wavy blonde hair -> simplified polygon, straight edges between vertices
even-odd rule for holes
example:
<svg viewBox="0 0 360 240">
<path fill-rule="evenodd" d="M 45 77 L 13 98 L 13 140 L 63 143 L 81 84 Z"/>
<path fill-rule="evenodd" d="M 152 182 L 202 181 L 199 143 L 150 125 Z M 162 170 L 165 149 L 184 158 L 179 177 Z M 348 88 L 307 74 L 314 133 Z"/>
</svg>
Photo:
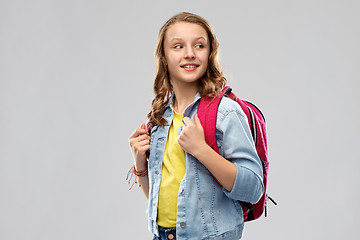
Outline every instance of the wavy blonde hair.
<svg viewBox="0 0 360 240">
<path fill-rule="evenodd" d="M 210 41 L 210 50 L 208 63 L 208 67 L 204 75 L 200 78 L 199 91 L 201 97 L 207 96 L 210 97 L 214 97 L 221 92 L 221 90 L 225 87 L 226 79 L 221 68 L 219 60 L 219 43 L 209 23 L 203 18 L 195 14 L 184 12 L 175 15 L 166 22 L 159 31 L 155 53 L 156 71 L 155 77 L 153 85 L 153 89 L 155 96 L 152 102 L 151 109 L 147 116 L 148 116 L 148 127 L 150 130 L 153 126 L 158 125 L 162 127 L 165 125 L 166 121 L 163 117 L 165 107 L 173 91 L 166 63 L 164 49 L 164 40 L 167 29 L 176 22 L 184 22 L 198 24 L 206 30 Z"/>
</svg>

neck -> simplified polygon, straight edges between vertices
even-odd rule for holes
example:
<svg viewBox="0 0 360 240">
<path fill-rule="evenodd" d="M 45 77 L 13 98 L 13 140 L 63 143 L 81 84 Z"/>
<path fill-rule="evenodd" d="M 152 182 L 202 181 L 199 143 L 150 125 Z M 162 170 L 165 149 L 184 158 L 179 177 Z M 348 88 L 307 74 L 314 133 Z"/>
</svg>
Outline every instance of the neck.
<svg viewBox="0 0 360 240">
<path fill-rule="evenodd" d="M 198 82 L 194 82 L 196 83 L 189 83 L 173 84 L 173 89 L 175 94 L 174 109 L 177 113 L 182 113 L 188 105 L 192 103 L 195 96 L 198 91 Z"/>
</svg>

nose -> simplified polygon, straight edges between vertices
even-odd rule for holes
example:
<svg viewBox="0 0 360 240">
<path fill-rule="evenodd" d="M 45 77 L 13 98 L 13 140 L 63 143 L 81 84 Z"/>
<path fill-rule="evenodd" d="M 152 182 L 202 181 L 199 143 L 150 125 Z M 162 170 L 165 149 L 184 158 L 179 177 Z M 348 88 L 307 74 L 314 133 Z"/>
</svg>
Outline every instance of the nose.
<svg viewBox="0 0 360 240">
<path fill-rule="evenodd" d="M 188 59 L 194 59 L 195 57 L 195 53 L 193 48 L 189 47 L 186 49 L 186 51 L 185 58 Z"/>
</svg>

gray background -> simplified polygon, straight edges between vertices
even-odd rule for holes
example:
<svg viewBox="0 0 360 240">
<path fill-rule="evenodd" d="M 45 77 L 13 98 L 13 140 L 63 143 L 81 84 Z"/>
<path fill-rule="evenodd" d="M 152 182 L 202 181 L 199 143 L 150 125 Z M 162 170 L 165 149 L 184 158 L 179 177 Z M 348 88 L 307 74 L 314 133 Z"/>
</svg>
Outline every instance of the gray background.
<svg viewBox="0 0 360 240">
<path fill-rule="evenodd" d="M 138 188 L 129 191 L 125 176 L 132 163 L 127 137 L 146 119 L 152 97 L 152 84 L 154 73 L 153 53 L 159 28 L 172 15 L 181 11 L 189 11 L 202 15 L 212 24 L 221 44 L 221 58 L 228 81 L 238 96 L 255 102 L 263 111 L 267 119 L 270 162 L 269 193 L 279 202 L 277 207 L 270 205 L 269 217 L 246 224 L 243 239 L 360 239 L 359 224 L 359 182 L 358 178 L 360 137 L 359 79 L 360 48 L 359 1 L 310 0 L 294 1 L 279 0 L 269 1 L 140 1 L 82 0 L 0 0 L 0 240 L 95 239 L 150 239 L 145 216 L 146 200 Z"/>
</svg>

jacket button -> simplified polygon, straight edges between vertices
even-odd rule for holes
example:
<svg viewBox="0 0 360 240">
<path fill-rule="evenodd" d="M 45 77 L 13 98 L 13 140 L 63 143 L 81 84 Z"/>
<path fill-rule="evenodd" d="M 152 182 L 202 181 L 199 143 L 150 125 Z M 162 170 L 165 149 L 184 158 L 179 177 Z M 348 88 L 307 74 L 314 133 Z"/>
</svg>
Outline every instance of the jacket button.
<svg viewBox="0 0 360 240">
<path fill-rule="evenodd" d="M 185 228 L 186 227 L 186 223 L 185 222 L 181 222 L 180 225 L 181 228 Z"/>
<path fill-rule="evenodd" d="M 172 240 L 173 238 L 174 240 L 174 235 L 173 234 L 169 234 L 168 237 L 168 239 Z"/>
</svg>

